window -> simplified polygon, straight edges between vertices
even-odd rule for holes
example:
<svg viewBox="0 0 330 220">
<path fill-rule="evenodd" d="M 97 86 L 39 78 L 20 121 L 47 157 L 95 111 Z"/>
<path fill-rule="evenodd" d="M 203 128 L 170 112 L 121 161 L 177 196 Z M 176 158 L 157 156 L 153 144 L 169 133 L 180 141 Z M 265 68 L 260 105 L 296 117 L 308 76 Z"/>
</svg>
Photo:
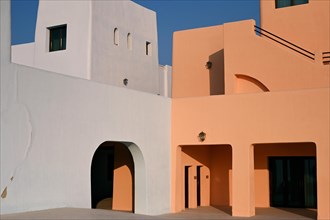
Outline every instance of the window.
<svg viewBox="0 0 330 220">
<path fill-rule="evenodd" d="M 305 4 L 306 4 L 310 1 L 308 0 L 276 0 L 276 8 L 280 8 L 292 6 L 296 5 Z"/>
<path fill-rule="evenodd" d="M 114 31 L 114 45 L 118 46 L 119 44 L 119 32 L 118 28 L 115 28 Z"/>
<path fill-rule="evenodd" d="M 130 50 L 132 50 L 132 37 L 130 33 L 128 33 L 127 38 L 127 48 Z"/>
<path fill-rule="evenodd" d="M 147 41 L 146 44 L 146 55 L 147 55 L 151 56 L 152 54 L 152 44 L 151 43 Z"/>
<path fill-rule="evenodd" d="M 49 51 L 51 52 L 61 50 L 65 50 L 66 48 L 66 37 L 67 25 L 59 25 L 61 26 L 48 27 L 49 32 L 50 36 L 49 45 Z"/>
</svg>

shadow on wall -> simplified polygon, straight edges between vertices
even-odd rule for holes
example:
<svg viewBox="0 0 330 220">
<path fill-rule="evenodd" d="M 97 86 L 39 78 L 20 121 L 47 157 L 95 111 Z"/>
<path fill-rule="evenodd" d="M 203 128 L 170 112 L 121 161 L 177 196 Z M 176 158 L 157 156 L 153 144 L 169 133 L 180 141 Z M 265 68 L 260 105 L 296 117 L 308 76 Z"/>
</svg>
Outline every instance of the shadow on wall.
<svg viewBox="0 0 330 220">
<path fill-rule="evenodd" d="M 225 93 L 224 86 L 224 49 L 221 50 L 209 56 L 209 62 L 211 62 L 211 66 L 209 69 L 210 89 L 210 95 L 221 95 Z"/>
</svg>

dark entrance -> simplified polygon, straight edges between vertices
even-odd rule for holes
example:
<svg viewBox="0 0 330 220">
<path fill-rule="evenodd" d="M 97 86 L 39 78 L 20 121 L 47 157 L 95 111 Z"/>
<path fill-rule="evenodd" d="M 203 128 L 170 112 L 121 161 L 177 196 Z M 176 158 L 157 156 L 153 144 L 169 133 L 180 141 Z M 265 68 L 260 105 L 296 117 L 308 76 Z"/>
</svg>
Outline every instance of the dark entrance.
<svg viewBox="0 0 330 220">
<path fill-rule="evenodd" d="M 91 173 L 92 204 L 92 208 L 97 208 L 97 205 L 101 200 L 109 198 L 110 200 L 113 196 L 113 182 L 114 160 L 114 146 L 103 146 L 101 145 L 96 151 L 92 160 Z"/>
<path fill-rule="evenodd" d="M 270 205 L 274 207 L 284 207 L 307 208 L 316 208 L 317 204 L 316 189 L 316 157 L 296 157 L 269 157 L 270 186 Z"/>
<path fill-rule="evenodd" d="M 200 206 L 201 204 L 201 166 L 197 166 L 197 206 Z"/>
<path fill-rule="evenodd" d="M 184 182 L 185 186 L 185 208 L 189 208 L 189 167 L 191 166 L 185 166 L 185 172 L 184 170 L 185 174 L 184 172 L 185 178 L 185 184 Z"/>
</svg>

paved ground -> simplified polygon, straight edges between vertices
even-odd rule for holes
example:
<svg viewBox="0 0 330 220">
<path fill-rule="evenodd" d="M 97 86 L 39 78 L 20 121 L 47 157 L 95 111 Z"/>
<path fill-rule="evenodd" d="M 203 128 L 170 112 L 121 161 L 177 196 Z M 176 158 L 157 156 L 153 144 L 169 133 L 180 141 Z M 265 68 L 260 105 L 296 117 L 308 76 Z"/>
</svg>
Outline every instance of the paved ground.
<svg viewBox="0 0 330 220">
<path fill-rule="evenodd" d="M 252 220 L 256 219 L 279 220 L 307 220 L 316 219 L 316 210 L 302 209 L 296 209 L 260 208 L 256 208 L 256 216 L 252 217 L 232 217 L 230 214 L 231 210 L 229 208 L 219 207 L 200 207 L 196 209 L 188 209 L 180 213 L 168 214 L 157 216 L 151 216 L 141 215 L 123 212 L 112 211 L 97 209 L 64 208 L 53 209 L 5 215 L 0 216 L 0 220 L 11 219 L 45 219 L 43 220 L 52 219 L 80 219 L 84 220 L 91 219 L 89 220 L 106 219 L 117 219 L 146 220 L 151 219 L 157 220 L 199 219 L 203 220 L 210 219 L 226 219 L 230 220 L 239 219 Z"/>
</svg>

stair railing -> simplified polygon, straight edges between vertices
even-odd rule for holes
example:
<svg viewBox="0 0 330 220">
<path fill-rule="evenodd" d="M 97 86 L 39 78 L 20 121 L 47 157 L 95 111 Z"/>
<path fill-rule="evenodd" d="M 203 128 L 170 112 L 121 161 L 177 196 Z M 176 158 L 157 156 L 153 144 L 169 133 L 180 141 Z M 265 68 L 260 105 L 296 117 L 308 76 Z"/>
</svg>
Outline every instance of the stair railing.
<svg viewBox="0 0 330 220">
<path fill-rule="evenodd" d="M 254 24 L 255 30 L 255 32 L 272 40 L 294 51 L 310 59 L 315 60 L 315 54 L 311 52 L 286 40 L 270 32 L 255 25 Z M 324 52 L 327 53 L 329 52 Z M 286 43 L 283 43 L 284 42 Z"/>
<path fill-rule="evenodd" d="M 322 55 L 323 64 L 330 64 L 330 52 L 323 52 Z"/>
</svg>

